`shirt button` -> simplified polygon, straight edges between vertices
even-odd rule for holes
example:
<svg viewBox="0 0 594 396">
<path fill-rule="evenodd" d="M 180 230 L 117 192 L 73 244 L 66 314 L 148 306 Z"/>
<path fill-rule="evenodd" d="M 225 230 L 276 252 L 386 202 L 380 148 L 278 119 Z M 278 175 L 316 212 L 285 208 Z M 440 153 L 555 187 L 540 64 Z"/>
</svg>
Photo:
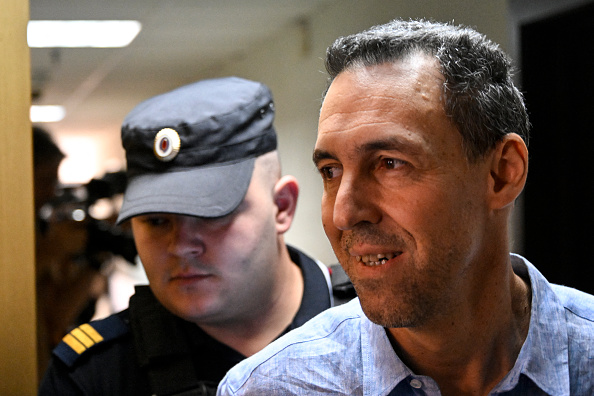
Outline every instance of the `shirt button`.
<svg viewBox="0 0 594 396">
<path fill-rule="evenodd" d="M 416 379 L 412 379 L 410 382 L 410 384 L 413 388 L 418 389 L 420 389 L 422 386 L 422 382 L 420 380 Z"/>
</svg>

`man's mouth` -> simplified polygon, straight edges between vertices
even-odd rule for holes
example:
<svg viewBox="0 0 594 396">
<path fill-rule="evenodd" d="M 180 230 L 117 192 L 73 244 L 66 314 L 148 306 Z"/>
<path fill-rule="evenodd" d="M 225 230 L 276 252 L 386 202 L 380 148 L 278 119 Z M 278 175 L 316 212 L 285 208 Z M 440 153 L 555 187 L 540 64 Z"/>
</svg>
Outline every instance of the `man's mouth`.
<svg viewBox="0 0 594 396">
<path fill-rule="evenodd" d="M 356 256 L 356 260 L 362 263 L 367 266 L 377 266 L 385 264 L 389 260 L 399 255 L 401 253 L 382 253 L 378 254 L 371 254 L 359 256 Z"/>
<path fill-rule="evenodd" d="M 182 280 L 201 279 L 210 276 L 210 274 L 206 272 L 196 271 L 183 271 L 185 272 L 180 272 L 175 274 L 170 278 L 173 280 Z"/>
</svg>

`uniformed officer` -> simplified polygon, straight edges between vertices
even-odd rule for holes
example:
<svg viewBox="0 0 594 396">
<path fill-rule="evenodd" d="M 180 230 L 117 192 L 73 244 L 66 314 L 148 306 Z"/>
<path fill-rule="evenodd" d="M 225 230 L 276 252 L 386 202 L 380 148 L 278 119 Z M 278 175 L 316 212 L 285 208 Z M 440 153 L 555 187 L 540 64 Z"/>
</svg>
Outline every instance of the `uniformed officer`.
<svg viewBox="0 0 594 396">
<path fill-rule="evenodd" d="M 122 128 L 122 142 L 126 151 L 128 184 L 118 222 L 131 221 L 138 252 L 151 285 L 137 287 L 128 309 L 102 320 L 83 325 L 70 332 L 56 349 L 40 388 L 41 395 L 99 394 L 104 395 L 187 395 L 214 394 L 218 382 L 233 365 L 258 351 L 273 340 L 331 306 L 331 295 L 327 267 L 284 243 L 283 235 L 291 226 L 298 196 L 298 183 L 293 176 L 281 176 L 274 125 L 274 107 L 270 91 L 263 84 L 233 77 L 200 81 L 152 98 L 138 105 L 125 119 Z"/>
</svg>

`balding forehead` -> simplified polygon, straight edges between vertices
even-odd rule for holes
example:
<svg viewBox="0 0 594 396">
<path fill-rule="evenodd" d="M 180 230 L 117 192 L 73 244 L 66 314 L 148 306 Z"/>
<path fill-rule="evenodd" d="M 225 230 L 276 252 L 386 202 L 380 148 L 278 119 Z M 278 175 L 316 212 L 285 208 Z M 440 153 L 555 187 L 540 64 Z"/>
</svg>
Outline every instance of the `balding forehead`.
<svg viewBox="0 0 594 396">
<path fill-rule="evenodd" d="M 386 92 L 394 93 L 400 91 L 404 92 L 413 81 L 418 94 L 429 96 L 436 90 L 439 94 L 435 96 L 441 99 L 444 87 L 444 78 L 440 70 L 440 64 L 435 57 L 422 53 L 416 53 L 394 62 L 368 66 L 359 65 L 348 69 L 340 73 L 333 81 L 326 93 L 320 112 L 320 122 L 336 111 L 328 103 L 329 96 L 337 101 L 350 99 L 355 107 L 357 102 L 352 101 L 352 94 L 356 91 L 364 91 L 379 98 Z"/>
</svg>

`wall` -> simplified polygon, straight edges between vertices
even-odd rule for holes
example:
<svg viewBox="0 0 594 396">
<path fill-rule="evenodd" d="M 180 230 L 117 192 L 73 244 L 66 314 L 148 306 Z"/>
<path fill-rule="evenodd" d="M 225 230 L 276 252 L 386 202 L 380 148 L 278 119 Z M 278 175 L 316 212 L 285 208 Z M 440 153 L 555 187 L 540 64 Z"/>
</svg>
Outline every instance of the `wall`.
<svg viewBox="0 0 594 396">
<path fill-rule="evenodd" d="M 33 198 L 32 177 L 32 137 L 29 119 L 30 93 L 29 54 L 25 39 L 28 16 L 28 2 L 20 0 L 2 0 L 2 11 L 0 15 L 0 138 L 2 142 L 0 160 L 0 317 L 2 321 L 0 328 L 0 395 L 35 395 L 37 382 L 35 322 Z"/>
<path fill-rule="evenodd" d="M 336 259 L 322 230 L 320 216 L 321 181 L 311 160 L 311 154 L 316 140 L 317 120 L 321 95 L 327 83 L 323 62 L 326 47 L 341 35 L 347 35 L 396 18 L 429 18 L 474 26 L 504 48 L 508 48 L 507 23 L 507 3 L 503 0 L 493 0 L 482 2 L 472 0 L 430 1 L 341 0 L 332 3 L 305 21 L 297 21 L 272 40 L 262 43 L 247 56 L 222 65 L 210 76 L 236 75 L 262 81 L 269 85 L 275 97 L 277 113 L 277 128 L 284 173 L 295 175 L 300 181 L 301 193 L 296 220 L 286 239 L 327 264 L 335 263 Z"/>
</svg>

